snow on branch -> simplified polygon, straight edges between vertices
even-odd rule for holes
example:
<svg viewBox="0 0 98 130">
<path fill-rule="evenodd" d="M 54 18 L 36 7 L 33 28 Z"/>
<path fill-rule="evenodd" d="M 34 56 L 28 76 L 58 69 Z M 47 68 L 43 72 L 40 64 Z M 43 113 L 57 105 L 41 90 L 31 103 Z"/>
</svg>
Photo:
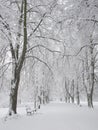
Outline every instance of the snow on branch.
<svg viewBox="0 0 98 130">
<path fill-rule="evenodd" d="M 36 45 L 27 50 L 27 52 L 28 52 L 34 49 L 34 48 L 41 47 L 53 53 L 61 53 L 61 51 L 52 50 L 43 45 L 37 44 L 39 45 Z"/>
<path fill-rule="evenodd" d="M 39 36 L 35 36 L 35 37 L 44 39 L 48 39 L 58 42 L 62 42 L 62 41 L 51 37 Z"/>
<path fill-rule="evenodd" d="M 37 60 L 45 65 L 49 70 L 53 75 L 53 73 L 51 69 L 47 63 L 41 59 L 35 56 L 31 56 L 33 55 L 29 56 L 26 56 L 25 59 L 30 58 L 36 59 Z"/>
<path fill-rule="evenodd" d="M 28 39 L 34 34 L 39 27 L 43 21 L 44 16 L 45 18 L 46 13 L 44 13 L 41 19 L 38 24 L 34 29 L 32 33 L 28 36 Z"/>
</svg>

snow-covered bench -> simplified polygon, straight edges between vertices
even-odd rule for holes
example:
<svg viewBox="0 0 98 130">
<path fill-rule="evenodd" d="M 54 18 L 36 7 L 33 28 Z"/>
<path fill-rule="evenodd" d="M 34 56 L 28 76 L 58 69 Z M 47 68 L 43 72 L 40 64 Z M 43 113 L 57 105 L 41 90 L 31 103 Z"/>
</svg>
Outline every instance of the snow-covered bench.
<svg viewBox="0 0 98 130">
<path fill-rule="evenodd" d="M 27 107 L 26 110 L 27 115 L 31 115 L 35 113 L 36 113 L 37 109 L 33 108 L 33 110 L 31 107 Z"/>
</svg>

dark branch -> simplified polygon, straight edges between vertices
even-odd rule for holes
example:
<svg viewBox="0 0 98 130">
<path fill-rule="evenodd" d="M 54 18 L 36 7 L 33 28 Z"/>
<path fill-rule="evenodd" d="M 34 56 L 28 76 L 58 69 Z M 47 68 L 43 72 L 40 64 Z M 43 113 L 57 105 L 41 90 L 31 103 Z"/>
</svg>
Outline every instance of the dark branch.
<svg viewBox="0 0 98 130">
<path fill-rule="evenodd" d="M 28 37 L 28 39 L 34 34 L 39 27 L 43 21 L 44 16 L 45 18 L 46 13 L 44 13 L 41 19 L 38 24 L 33 31 Z"/>
<path fill-rule="evenodd" d="M 47 63 L 39 58 L 35 56 L 27 56 L 24 58 L 32 58 L 37 60 L 45 65 L 49 70 L 53 75 L 53 73 L 51 69 Z"/>
<path fill-rule="evenodd" d="M 60 51 L 52 50 L 48 48 L 43 45 L 38 45 L 40 44 L 36 45 L 27 50 L 27 52 L 28 52 L 34 49 L 34 48 L 41 47 L 48 50 L 49 51 L 53 53 L 62 53 Z"/>
<path fill-rule="evenodd" d="M 53 38 L 50 37 L 50 38 L 43 36 L 35 36 L 35 37 L 44 39 L 48 39 L 58 42 L 63 42 L 57 39 Z"/>
</svg>

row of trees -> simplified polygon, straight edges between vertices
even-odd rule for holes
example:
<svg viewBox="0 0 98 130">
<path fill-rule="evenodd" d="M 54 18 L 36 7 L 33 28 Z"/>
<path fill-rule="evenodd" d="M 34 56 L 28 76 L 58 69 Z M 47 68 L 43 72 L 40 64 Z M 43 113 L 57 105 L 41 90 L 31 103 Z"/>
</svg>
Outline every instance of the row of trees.
<svg viewBox="0 0 98 130">
<path fill-rule="evenodd" d="M 77 101 L 78 105 L 80 101 L 79 97 L 79 93 L 83 93 L 81 91 L 84 91 L 86 94 L 88 105 L 89 107 L 93 107 L 93 101 L 94 91 L 94 87 L 97 86 L 97 67 L 96 69 L 97 64 L 97 60 L 98 56 L 97 57 L 97 52 L 98 38 L 97 40 L 98 35 L 97 30 L 98 32 L 98 27 L 97 14 L 98 8 L 97 6 L 98 2 L 95 0 L 89 0 L 83 1 L 85 0 L 75 1 L 69 0 L 69 1 L 71 8 L 70 7 L 68 11 L 70 18 L 70 25 L 69 27 L 71 31 L 70 32 L 70 38 L 72 45 L 70 46 L 75 48 L 74 49 L 75 51 L 74 56 L 76 56 L 74 60 L 76 63 L 75 62 L 72 66 L 72 62 L 70 67 L 75 69 L 75 73 L 73 70 L 74 76 L 70 78 L 72 79 L 70 81 L 71 83 L 70 88 L 68 86 L 69 83 L 69 77 L 68 78 L 67 77 L 68 81 L 66 81 L 66 77 L 65 80 L 65 87 L 67 95 L 67 97 L 72 99 L 72 103 L 74 100 L 74 89 L 76 89 L 75 94 L 76 92 Z M 66 88 L 68 87 L 69 89 L 72 88 L 71 89 L 72 92 Z M 73 61 L 73 58 L 69 58 L 72 59 L 69 61 Z M 81 85 L 83 86 L 81 90 Z M 77 47 L 76 45 L 77 42 Z M 73 2 L 75 3 L 72 3 Z"/>
</svg>

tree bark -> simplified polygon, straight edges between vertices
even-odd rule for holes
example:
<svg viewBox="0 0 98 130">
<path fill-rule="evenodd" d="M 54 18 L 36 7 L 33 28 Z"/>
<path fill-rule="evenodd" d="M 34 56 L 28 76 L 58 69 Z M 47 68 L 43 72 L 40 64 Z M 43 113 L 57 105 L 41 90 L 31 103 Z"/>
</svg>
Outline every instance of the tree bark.
<svg viewBox="0 0 98 130">
<path fill-rule="evenodd" d="M 24 15 L 24 22 L 23 26 L 24 36 L 23 49 L 21 54 L 19 58 L 18 56 L 20 55 L 18 55 L 19 51 L 16 51 L 16 48 L 14 49 L 12 44 L 10 44 L 11 51 L 12 57 L 12 63 L 13 61 L 12 68 L 12 77 L 11 84 L 10 99 L 9 114 L 10 115 L 16 114 L 17 112 L 17 103 L 18 91 L 20 79 L 21 69 L 22 69 L 25 58 L 25 56 L 27 48 L 27 0 L 25 0 L 23 1 L 24 7 L 23 5 L 24 9 L 23 7 Z"/>
<path fill-rule="evenodd" d="M 11 83 L 11 87 L 10 98 L 10 102 L 9 111 L 9 115 L 12 115 L 17 113 L 17 101 L 18 93 L 18 89 L 20 78 L 20 73 L 18 73 L 18 74 L 15 78 L 14 76 L 14 80 L 12 79 Z"/>
<path fill-rule="evenodd" d="M 71 93 L 71 100 L 73 104 L 74 102 L 74 80 L 72 80 Z"/>
<path fill-rule="evenodd" d="M 87 93 L 88 107 L 93 107 L 93 97 L 94 83 L 94 58 L 93 54 L 94 46 L 95 45 L 91 44 L 90 49 L 90 80 L 89 84 L 90 92 Z"/>
<path fill-rule="evenodd" d="M 93 102 L 92 97 L 92 93 L 89 94 L 89 92 L 87 95 L 88 107 L 91 107 L 89 108 L 93 107 Z"/>
<path fill-rule="evenodd" d="M 78 82 L 77 80 L 77 84 L 76 93 L 76 97 L 77 105 L 80 105 L 80 100 L 79 89 Z"/>
<path fill-rule="evenodd" d="M 87 84 L 85 83 L 84 70 L 85 70 L 84 61 L 83 64 L 83 84 L 86 91 L 87 99 L 88 107 L 93 107 L 93 98 L 94 84 L 94 57 L 93 52 L 94 54 L 93 50 L 94 52 L 94 46 L 92 43 L 89 48 L 89 55 L 90 59 L 89 62 L 90 62 L 88 66 L 88 58 L 87 49 L 86 52 L 86 71 L 87 75 L 86 80 L 87 78 Z"/>
</svg>

